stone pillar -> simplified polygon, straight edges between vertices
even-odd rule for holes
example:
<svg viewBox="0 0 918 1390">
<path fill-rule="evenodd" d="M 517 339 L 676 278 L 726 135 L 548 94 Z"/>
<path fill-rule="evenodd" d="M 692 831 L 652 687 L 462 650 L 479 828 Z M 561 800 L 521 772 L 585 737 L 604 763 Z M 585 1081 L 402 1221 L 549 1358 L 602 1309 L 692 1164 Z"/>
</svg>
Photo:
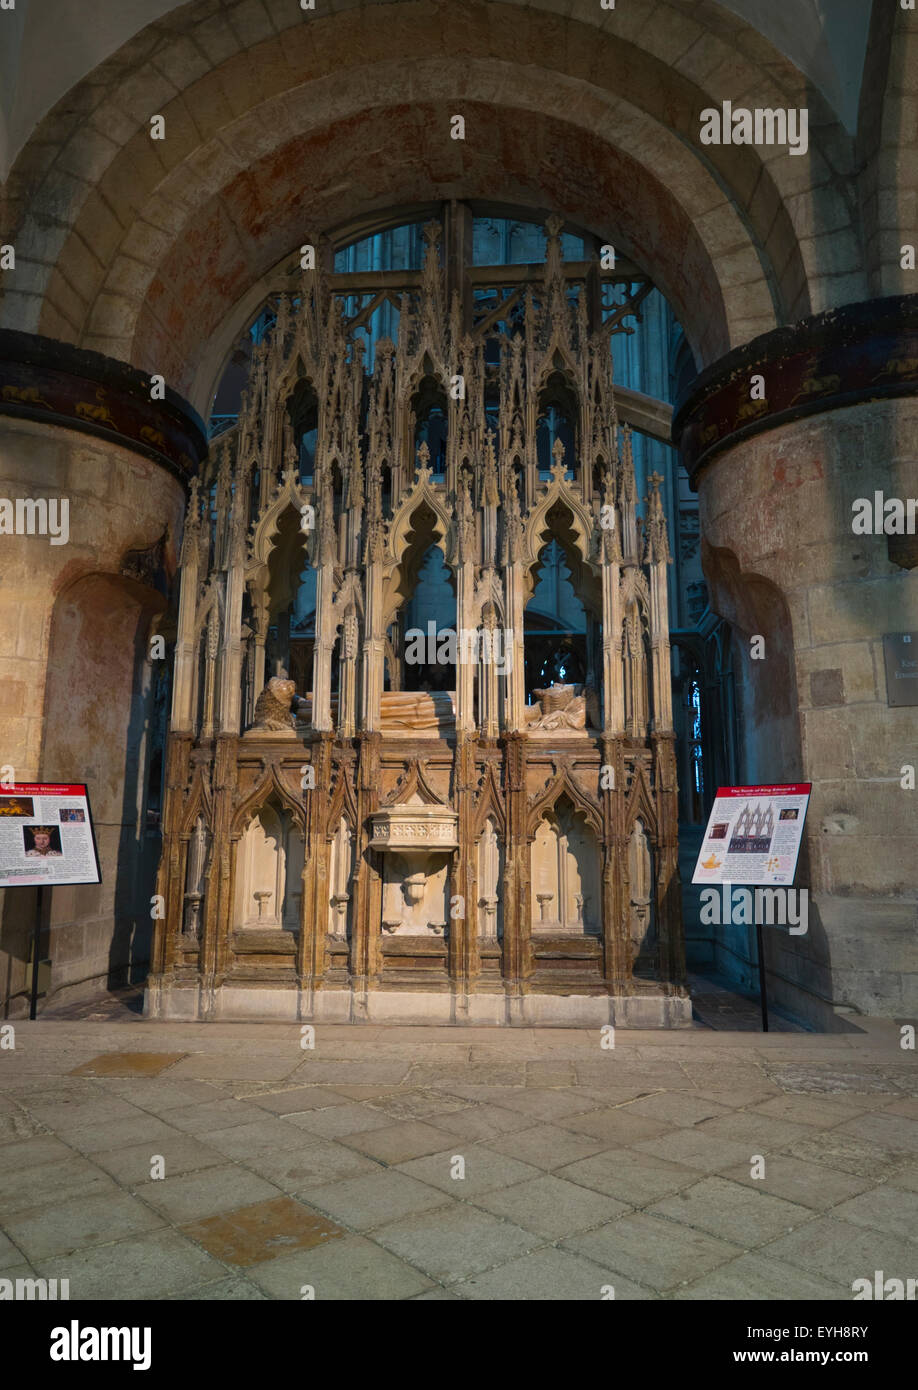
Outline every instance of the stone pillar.
<svg viewBox="0 0 918 1390">
<path fill-rule="evenodd" d="M 89 789 L 102 871 L 101 885 L 52 888 L 47 919 L 52 993 L 69 988 L 73 997 L 92 994 L 111 977 L 137 976 L 149 962 L 153 922 L 150 914 L 160 839 L 145 826 L 149 749 L 141 731 L 148 717 L 152 670 L 148 642 L 152 621 L 167 608 L 181 544 L 187 483 L 204 449 L 203 433 L 194 415 L 171 391 L 163 402 L 150 400 L 148 379 L 119 362 L 29 334 L 3 331 L 0 341 L 0 497 L 12 504 L 0 536 L 0 765 L 12 765 L 16 781 L 85 781 Z M 0 1016 L 27 1012 L 29 938 L 34 890 L 19 887 L 0 894 Z"/>
<path fill-rule="evenodd" d="M 758 339 L 703 373 L 677 415 L 674 431 L 699 494 L 705 566 L 714 608 L 729 619 L 744 658 L 739 779 L 744 782 L 810 781 L 814 784 L 796 884 L 810 890 L 808 932 L 793 937 L 775 928 L 765 930 L 770 992 L 775 1003 L 822 1026 L 831 1025 L 833 1004 L 888 1016 L 913 1015 L 918 1007 L 915 864 L 918 860 L 917 791 L 906 790 L 903 770 L 918 763 L 918 705 L 893 705 L 884 660 L 884 634 L 918 633 L 918 537 L 873 530 L 875 494 L 902 500 L 918 497 L 915 445 L 918 420 L 918 295 L 878 300 L 821 315 Z M 753 425 L 748 424 L 748 380 L 753 373 L 765 376 L 767 401 Z M 859 498 L 870 501 L 871 532 L 862 535 L 853 527 Z M 764 637 L 764 659 L 749 660 L 753 636 Z"/>
</svg>

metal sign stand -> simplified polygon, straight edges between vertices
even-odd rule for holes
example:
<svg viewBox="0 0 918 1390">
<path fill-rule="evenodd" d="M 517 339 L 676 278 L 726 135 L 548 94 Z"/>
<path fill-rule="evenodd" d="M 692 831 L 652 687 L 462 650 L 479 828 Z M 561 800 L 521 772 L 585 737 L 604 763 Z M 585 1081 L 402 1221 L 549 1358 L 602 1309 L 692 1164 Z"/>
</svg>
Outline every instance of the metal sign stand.
<svg viewBox="0 0 918 1390">
<path fill-rule="evenodd" d="M 40 945 L 42 918 L 43 885 L 39 884 L 37 888 L 35 918 L 33 942 L 33 955 L 31 985 L 31 993 L 29 1019 L 33 1021 L 36 1019 L 38 990 Z"/>
<path fill-rule="evenodd" d="M 756 932 L 758 967 L 762 1024 L 763 1033 L 769 1031 L 764 954 L 764 945 L 762 923 L 757 913 L 755 927 Z M 753 902 L 755 902 L 755 896 L 753 892 Z"/>
</svg>

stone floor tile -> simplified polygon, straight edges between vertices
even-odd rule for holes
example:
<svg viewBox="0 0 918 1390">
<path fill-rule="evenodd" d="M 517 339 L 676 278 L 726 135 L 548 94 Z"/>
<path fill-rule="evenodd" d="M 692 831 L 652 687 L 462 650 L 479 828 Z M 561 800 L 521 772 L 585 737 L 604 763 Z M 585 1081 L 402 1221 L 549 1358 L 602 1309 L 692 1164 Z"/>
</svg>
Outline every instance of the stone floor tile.
<svg viewBox="0 0 918 1390">
<path fill-rule="evenodd" d="M 184 1079 L 180 1084 L 166 1077 L 156 1077 L 155 1081 L 106 1077 L 97 1089 L 107 1095 L 114 1095 L 149 1113 L 162 1115 L 169 1110 L 210 1103 L 224 1098 L 217 1082 Z"/>
<path fill-rule="evenodd" d="M 88 1161 L 71 1152 L 64 1160 L 34 1168 L 26 1165 L 0 1170 L 0 1223 L 15 1213 L 22 1213 L 48 1204 L 50 1194 L 55 1204 L 107 1192 L 115 1194 L 119 1191 L 117 1184 L 93 1162 Z"/>
<path fill-rule="evenodd" d="M 171 1124 L 155 1116 L 136 1111 L 133 1118 L 117 1120 L 106 1124 L 94 1124 L 65 1132 L 67 1143 L 80 1152 L 93 1155 L 99 1150 L 125 1147 L 132 1144 L 149 1144 L 151 1152 L 157 1152 L 180 1133 Z"/>
<path fill-rule="evenodd" d="M 171 1078 L 254 1080 L 277 1081 L 294 1074 L 301 1061 L 302 1053 L 298 1053 L 291 1047 L 288 1055 L 270 1056 L 233 1055 L 224 1052 L 213 1055 L 200 1054 L 188 1056 L 174 1065 L 169 1074 Z"/>
<path fill-rule="evenodd" d="M 903 1237 L 867 1229 L 835 1219 L 833 1214 L 817 1217 L 805 1226 L 781 1237 L 763 1248 L 762 1253 L 768 1257 L 803 1268 L 829 1281 L 843 1284 L 850 1290 L 855 1279 L 865 1277 L 872 1279 L 876 1270 L 882 1270 L 886 1276 L 900 1278 L 915 1277 L 916 1252 L 914 1242 Z"/>
<path fill-rule="evenodd" d="M 612 1150 L 557 1170 L 554 1176 L 577 1183 L 616 1198 L 631 1206 L 639 1207 L 690 1184 L 698 1181 L 698 1170 L 623 1148 Z"/>
<path fill-rule="evenodd" d="M 813 1219 L 813 1211 L 803 1206 L 791 1203 L 750 1186 L 746 1187 L 719 1177 L 709 1177 L 660 1201 L 647 1209 L 648 1213 L 665 1217 L 751 1249 Z"/>
<path fill-rule="evenodd" d="M 292 1252 L 307 1250 L 343 1236 L 346 1232 L 321 1214 L 286 1196 L 274 1198 L 224 1212 L 184 1226 L 183 1234 L 195 1241 L 209 1253 L 225 1263 L 242 1267 L 250 1267 Z"/>
<path fill-rule="evenodd" d="M 0 1176 L 6 1173 L 17 1173 L 27 1169 L 35 1169 L 47 1164 L 58 1163 L 74 1156 L 74 1150 L 68 1145 L 51 1135 L 41 1135 L 0 1146 Z"/>
<path fill-rule="evenodd" d="M 819 1065 L 813 1062 L 798 1063 L 769 1067 L 770 1077 L 786 1092 L 828 1094 L 839 1092 L 897 1094 L 898 1089 L 894 1081 L 887 1078 L 877 1068 L 863 1065 L 845 1058 L 833 1064 Z"/>
<path fill-rule="evenodd" d="M 333 1139 L 392 1126 L 392 1115 L 364 1104 L 351 1103 L 340 1106 L 334 1106 L 319 1110 L 314 1109 L 303 1112 L 296 1118 L 296 1128 L 307 1133 Z"/>
<path fill-rule="evenodd" d="M 493 1096 L 495 1103 L 506 1109 L 519 1112 L 543 1121 L 559 1121 L 570 1115 L 581 1114 L 598 1108 L 597 1101 L 573 1089 L 555 1090 L 526 1089 L 504 1091 L 499 1097 Z"/>
<path fill-rule="evenodd" d="M 273 1091 L 253 1097 L 254 1102 L 259 1108 L 277 1115 L 290 1115 L 304 1113 L 314 1110 L 325 1110 L 350 1104 L 349 1097 L 327 1087 L 317 1086 L 299 1086 L 279 1091 Z"/>
<path fill-rule="evenodd" d="M 448 1208 L 407 1218 L 380 1227 L 374 1233 L 374 1240 L 435 1279 L 448 1284 L 496 1265 L 506 1263 L 541 1243 L 538 1237 L 510 1223 L 499 1220 L 488 1213 L 461 1202 Z"/>
<path fill-rule="evenodd" d="M 780 1096 L 780 1092 L 774 1087 L 765 1082 L 761 1084 L 749 1084 L 720 1090 L 715 1084 L 710 1087 L 702 1084 L 698 1086 L 690 1093 L 694 1099 L 713 1102 L 731 1111 L 747 1107 L 752 1107 Z"/>
<path fill-rule="evenodd" d="M 236 1301 L 264 1301 L 267 1295 L 245 1278 L 228 1276 L 170 1296 L 174 1299 L 185 1301 L 213 1301 L 217 1302 Z"/>
<path fill-rule="evenodd" d="M 121 1192 L 106 1192 L 98 1195 L 81 1196 L 62 1202 L 50 1200 L 25 1212 L 3 1218 L 4 1230 L 30 1262 L 42 1261 L 53 1255 L 64 1255 L 91 1246 L 119 1240 L 163 1225 L 163 1219 L 135 1197 Z"/>
<path fill-rule="evenodd" d="M 449 1200 L 442 1191 L 419 1180 L 405 1172 L 393 1169 L 379 1169 L 375 1172 L 329 1184 L 304 1188 L 297 1194 L 300 1199 L 351 1229 L 362 1232 L 409 1215 L 443 1206 Z"/>
<path fill-rule="evenodd" d="M 475 1196 L 474 1204 L 550 1240 L 558 1240 L 575 1232 L 603 1224 L 629 1210 L 626 1204 L 592 1190 L 552 1175 L 546 1175 Z"/>
<path fill-rule="evenodd" d="M 692 1057 L 682 1064 L 693 1086 L 706 1091 L 715 1090 L 727 1091 L 748 1089 L 765 1099 L 768 1094 L 779 1095 L 782 1087 L 759 1067 L 713 1063 L 707 1066 L 703 1059 Z"/>
<path fill-rule="evenodd" d="M 737 1111 L 705 1120 L 696 1126 L 696 1133 L 720 1139 L 725 1139 L 744 1146 L 751 1152 L 772 1153 L 786 1148 L 797 1139 L 812 1133 L 812 1128 L 748 1111 Z"/>
<path fill-rule="evenodd" d="M 208 1144 L 240 1162 L 261 1153 L 278 1151 L 286 1148 L 295 1149 L 308 1146 L 313 1136 L 306 1133 L 289 1119 L 263 1115 L 259 1119 L 248 1124 L 234 1125 L 225 1129 L 213 1129 L 207 1136 Z"/>
<path fill-rule="evenodd" d="M 0 1154 L 5 1147 L 18 1144 L 33 1137 L 46 1133 L 46 1127 L 38 1119 L 27 1113 L 20 1111 L 15 1111 L 0 1116 Z"/>
<path fill-rule="evenodd" d="M 429 1119 L 436 1115 L 444 1115 L 468 1109 L 470 1104 L 465 1098 L 445 1096 L 442 1092 L 408 1090 L 383 1097 L 371 1102 L 373 1109 L 380 1111 L 396 1119 Z"/>
<path fill-rule="evenodd" d="M 918 1242 L 918 1193 L 912 1193 L 888 1184 L 884 1184 L 837 1205 L 832 1211 L 833 1218 L 871 1229 L 905 1237 Z M 918 1250 L 914 1259 L 918 1265 Z"/>
<path fill-rule="evenodd" d="M 359 1236 L 347 1236 L 295 1254 L 286 1255 L 255 1267 L 250 1272 L 250 1278 L 275 1299 L 302 1299 L 304 1287 L 312 1288 L 315 1301 L 387 1301 L 407 1299 L 434 1288 L 432 1280 L 406 1262 L 374 1242 Z"/>
<path fill-rule="evenodd" d="M 906 1152 L 891 1152 L 877 1143 L 843 1132 L 837 1127 L 797 1141 L 787 1147 L 785 1155 L 817 1163 L 877 1181 L 890 1175 L 910 1157 Z"/>
<path fill-rule="evenodd" d="M 38 1264 L 37 1272 L 45 1277 L 69 1278 L 71 1300 L 109 1300 L 116 1298 L 122 1300 L 161 1299 L 224 1276 L 226 1268 L 176 1231 L 166 1229 L 150 1234 L 82 1250 L 77 1253 L 44 1261 Z"/>
<path fill-rule="evenodd" d="M 918 1155 L 918 1120 L 905 1116 L 892 1114 L 885 1110 L 846 1120 L 838 1129 L 838 1134 L 849 1134 L 859 1139 L 864 1139 L 891 1152 Z"/>
<path fill-rule="evenodd" d="M 420 1121 L 405 1121 L 373 1130 L 341 1137 L 341 1142 L 388 1165 L 395 1165 L 417 1157 L 441 1151 L 451 1143 L 451 1137 L 447 1129 L 435 1127 Z"/>
<path fill-rule="evenodd" d="M 75 1067 L 69 1074 L 74 1076 L 113 1077 L 127 1078 L 134 1077 L 150 1077 L 157 1076 L 187 1055 L 183 1052 L 137 1052 L 133 1053 L 116 1052 L 102 1054 Z"/>
<path fill-rule="evenodd" d="M 691 1127 L 707 1119 L 730 1113 L 726 1107 L 715 1102 L 699 1098 L 689 1091 L 662 1092 L 640 1098 L 627 1105 L 627 1115 L 643 1116 L 662 1122 L 669 1128 L 676 1126 Z"/>
<path fill-rule="evenodd" d="M 173 1131 L 167 1141 L 160 1144 L 138 1144 L 92 1153 L 93 1163 L 124 1185 L 144 1184 L 152 1180 L 151 1163 L 154 1155 L 163 1160 L 164 1175 L 161 1181 L 190 1172 L 225 1165 L 226 1155 L 185 1133 Z"/>
<path fill-rule="evenodd" d="M 280 1195 L 276 1186 L 240 1166 L 217 1167 L 146 1182 L 135 1189 L 136 1195 L 175 1224 L 190 1222 Z"/>
<path fill-rule="evenodd" d="M 790 1094 L 770 1098 L 766 1101 L 750 1107 L 750 1112 L 816 1129 L 830 1128 L 841 1123 L 852 1115 L 851 1101 L 856 1106 L 859 1098 L 843 1097 L 843 1106 L 838 1106 L 837 1097 L 820 1095 L 816 1093 Z"/>
<path fill-rule="evenodd" d="M 7 1274 L 6 1271 L 22 1264 L 24 1258 L 22 1253 L 19 1249 L 7 1236 L 0 1232 L 0 1271 L 4 1272 L 4 1277 L 14 1277 Z"/>
<path fill-rule="evenodd" d="M 324 1041 L 317 1035 L 315 1049 L 309 1049 L 308 1065 L 314 1056 L 324 1062 L 330 1061 L 355 1062 L 361 1065 L 386 1061 L 409 1065 L 419 1059 L 413 1042 L 385 1037 L 367 1040 L 361 1036 L 354 1038 L 356 1030 L 352 1029 L 346 1040 Z M 471 1044 L 463 1038 L 462 1030 L 456 1030 L 452 1041 L 436 1042 L 425 1040 L 423 1051 L 423 1062 L 433 1065 L 439 1065 L 446 1069 L 469 1064 Z"/>
<path fill-rule="evenodd" d="M 332 1087 L 324 1085 L 311 1088 L 323 1091 L 327 1090 L 329 1094 L 353 1101 L 367 1101 L 374 1102 L 386 1097 L 402 1095 L 408 1092 L 408 1088 L 396 1084 L 382 1085 L 366 1085 L 343 1082 Z"/>
<path fill-rule="evenodd" d="M 762 1255 L 759 1251 L 746 1254 L 706 1274 L 685 1288 L 679 1288 L 671 1296 L 678 1300 L 737 1300 L 802 1301 L 844 1299 L 847 1293 L 839 1286 L 811 1273 Z"/>
<path fill-rule="evenodd" d="M 497 1105 L 481 1104 L 468 1106 L 462 1110 L 432 1113 L 427 1117 L 430 1123 L 448 1130 L 457 1140 L 471 1143 L 481 1140 L 488 1140 L 498 1135 L 521 1131 L 538 1123 L 536 1116 L 520 1111 L 514 1111 Z"/>
<path fill-rule="evenodd" d="M 572 1085 L 576 1080 L 573 1063 L 564 1059 L 526 1061 L 526 1086 L 543 1087 L 566 1087 Z"/>
<path fill-rule="evenodd" d="M 180 1130 L 209 1137 L 213 1132 L 237 1125 L 250 1124 L 264 1119 L 264 1115 L 257 1106 L 230 1098 L 225 1098 L 210 1102 L 171 1109 L 168 1114 L 168 1124 Z"/>
<path fill-rule="evenodd" d="M 460 1298 L 472 1300 L 515 1301 L 594 1301 L 609 1297 L 609 1289 L 614 1290 L 614 1300 L 652 1300 L 656 1296 L 649 1290 L 643 1289 L 618 1274 L 602 1268 L 592 1261 L 562 1249 L 547 1247 L 453 1285 L 452 1289 Z"/>
<path fill-rule="evenodd" d="M 569 1117 L 563 1120 L 564 1127 L 578 1133 L 591 1136 L 600 1141 L 607 1147 L 626 1147 L 637 1141 L 662 1136 L 672 1129 L 672 1123 L 649 1118 L 645 1115 L 633 1111 L 632 1104 L 626 1106 L 597 1110 Z M 681 1093 L 672 1093 L 674 1099 Z"/>
<path fill-rule="evenodd" d="M 636 1142 L 631 1147 L 638 1151 L 706 1172 L 716 1172 L 728 1165 L 750 1159 L 749 1144 L 737 1143 L 723 1138 L 704 1134 L 697 1128 L 687 1129 L 674 1129 L 663 1137 Z"/>
<path fill-rule="evenodd" d="M 455 1147 L 400 1164 L 399 1170 L 440 1190 L 456 1200 L 472 1199 L 478 1194 L 540 1176 L 540 1169 L 485 1145 L 468 1145 Z M 456 1177 L 456 1156 L 464 1159 L 464 1177 Z"/>
<path fill-rule="evenodd" d="M 585 1256 L 603 1267 L 622 1274 L 638 1283 L 661 1292 L 666 1292 L 732 1259 L 740 1252 L 737 1246 L 658 1217 L 635 1213 L 620 1218 L 599 1229 L 573 1236 L 564 1241 L 563 1248 Z"/>
<path fill-rule="evenodd" d="M 918 1162 L 905 1165 L 891 1174 L 885 1180 L 888 1185 L 910 1192 L 918 1192 Z"/>
<path fill-rule="evenodd" d="M 318 1185 L 380 1170 L 379 1163 L 340 1143 L 303 1135 L 309 1141 L 300 1148 L 268 1151 L 249 1158 L 245 1166 L 270 1181 L 285 1192 L 295 1193 L 311 1185 Z"/>
<path fill-rule="evenodd" d="M 607 1060 L 586 1060 L 578 1058 L 574 1063 L 578 1084 L 585 1087 L 636 1088 L 640 1091 L 648 1092 L 656 1089 L 689 1090 L 694 1089 L 694 1082 L 678 1063 L 664 1063 L 642 1062 L 638 1058 L 622 1060 L 615 1051 L 610 1050 L 605 1056 Z"/>
<path fill-rule="evenodd" d="M 135 1107 L 115 1097 L 102 1097 L 34 1105 L 30 1106 L 30 1118 L 50 1130 L 65 1137 L 74 1130 L 85 1129 L 95 1126 L 101 1128 L 123 1120 L 150 1119 Z"/>
<path fill-rule="evenodd" d="M 525 1062 L 513 1064 L 484 1063 L 449 1067 L 421 1062 L 413 1063 L 406 1081 L 413 1087 L 433 1086 L 447 1089 L 454 1084 L 516 1086 L 523 1087 L 526 1081 Z"/>
<path fill-rule="evenodd" d="M 766 1157 L 764 1178 L 752 1178 L 749 1161 L 721 1169 L 720 1176 L 817 1211 L 824 1211 L 873 1185 L 873 1179 L 859 1177 L 835 1168 L 797 1158 L 780 1155 Z"/>
<path fill-rule="evenodd" d="M 404 1081 L 412 1065 L 410 1058 L 399 1061 L 395 1060 L 365 1061 L 338 1061 L 315 1058 L 304 1062 L 291 1076 L 296 1083 L 304 1085 L 328 1083 L 338 1089 L 338 1083 L 348 1083 L 362 1086 L 373 1085 L 398 1085 Z M 433 1068 L 438 1075 L 442 1075 L 442 1068 Z"/>
<path fill-rule="evenodd" d="M 549 1171 L 590 1156 L 614 1145 L 616 1141 L 581 1133 L 576 1133 L 556 1125 L 540 1124 L 517 1133 L 505 1135 L 490 1142 L 493 1149 Z"/>
</svg>

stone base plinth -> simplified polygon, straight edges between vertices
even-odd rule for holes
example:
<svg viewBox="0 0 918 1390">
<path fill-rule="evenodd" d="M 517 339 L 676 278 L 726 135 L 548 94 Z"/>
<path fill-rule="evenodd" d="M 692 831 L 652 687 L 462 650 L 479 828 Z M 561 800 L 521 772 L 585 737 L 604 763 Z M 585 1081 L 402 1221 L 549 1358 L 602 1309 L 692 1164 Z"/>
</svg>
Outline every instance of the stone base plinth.
<svg viewBox="0 0 918 1390">
<path fill-rule="evenodd" d="M 145 993 L 144 1014 L 147 1018 L 220 1021 L 277 1021 L 330 1023 L 373 1023 L 496 1026 L 596 1027 L 611 1024 L 616 1027 L 655 1029 L 691 1026 L 692 1009 L 690 997 L 657 993 L 621 996 L 536 993 L 512 996 L 500 993 L 463 996 L 447 992 L 331 989 L 312 992 L 287 988 L 225 986 L 211 995 L 197 986 L 165 986 L 150 982 Z"/>
</svg>

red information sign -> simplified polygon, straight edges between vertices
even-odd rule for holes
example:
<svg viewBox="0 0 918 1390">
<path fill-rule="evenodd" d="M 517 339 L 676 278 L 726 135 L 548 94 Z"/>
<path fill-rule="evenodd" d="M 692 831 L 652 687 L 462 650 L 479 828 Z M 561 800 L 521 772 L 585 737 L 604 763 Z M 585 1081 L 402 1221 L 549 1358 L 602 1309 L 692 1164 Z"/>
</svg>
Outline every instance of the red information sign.
<svg viewBox="0 0 918 1390">
<path fill-rule="evenodd" d="M 100 883 L 101 876 L 86 784 L 54 784 L 24 783 L 8 785 L 0 784 L 0 887 Z"/>
<path fill-rule="evenodd" d="M 765 785 L 718 788 L 692 880 L 693 884 L 789 885 L 793 883 L 811 787 L 809 783 Z"/>
</svg>

